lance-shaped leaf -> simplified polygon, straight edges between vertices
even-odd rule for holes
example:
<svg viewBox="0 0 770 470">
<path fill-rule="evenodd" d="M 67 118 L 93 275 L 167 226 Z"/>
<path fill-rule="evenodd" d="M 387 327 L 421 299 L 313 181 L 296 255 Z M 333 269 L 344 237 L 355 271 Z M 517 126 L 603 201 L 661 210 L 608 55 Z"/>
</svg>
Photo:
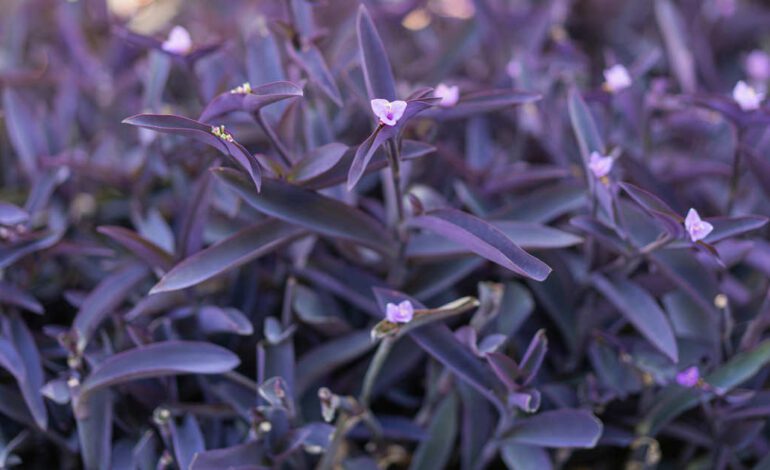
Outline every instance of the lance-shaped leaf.
<svg viewBox="0 0 770 470">
<path fill-rule="evenodd" d="M 525 222 L 505 221 L 489 221 L 493 225 L 506 235 L 512 242 L 524 249 L 535 249 L 562 248 L 576 245 L 582 242 L 582 238 L 573 234 L 539 224 Z M 408 244 L 406 253 L 408 257 L 423 258 L 448 257 L 469 252 L 468 248 L 449 239 L 430 233 L 423 233 L 411 238 Z"/>
<path fill-rule="evenodd" d="M 434 210 L 408 220 L 408 225 L 429 230 L 464 246 L 471 251 L 512 271 L 526 277 L 541 281 L 547 278 L 551 270 L 549 266 L 523 250 L 514 243 L 500 230 L 484 220 L 460 211 L 446 208 Z"/>
<path fill-rule="evenodd" d="M 181 469 L 189 469 L 192 461 L 194 457 L 197 453 L 205 451 L 205 445 L 202 433 L 199 425 L 193 414 L 186 414 L 181 425 L 177 425 L 173 418 L 169 423 L 169 429 L 173 446 L 176 461 Z"/>
<path fill-rule="evenodd" d="M 572 127 L 579 145 L 584 161 L 587 162 L 590 154 L 595 151 L 603 155 L 607 153 L 602 139 L 589 108 L 578 91 L 575 89 L 571 89 L 569 94 L 568 101 L 569 113 Z"/>
<path fill-rule="evenodd" d="M 215 97 L 202 112 L 197 121 L 210 123 L 213 118 L 235 111 L 256 112 L 268 105 L 287 99 L 303 96 L 302 88 L 293 83 L 286 81 L 277 81 L 241 91 L 236 89 L 227 91 Z"/>
<path fill-rule="evenodd" d="M 48 421 L 48 414 L 40 391 L 44 384 L 44 374 L 42 366 L 42 359 L 32 335 L 24 322 L 17 313 L 12 313 L 8 321 L 8 331 L 11 341 L 21 360 L 20 365 L 24 374 L 16 377 L 21 391 L 33 417 L 40 428 L 46 429 Z"/>
<path fill-rule="evenodd" d="M 523 375 L 522 382 L 522 386 L 526 386 L 533 380 L 540 368 L 547 352 L 548 346 L 548 342 L 544 329 L 540 329 L 535 335 L 531 341 L 529 346 L 521 360 L 520 370 Z"/>
<path fill-rule="evenodd" d="M 80 404 L 80 408 L 76 412 L 78 439 L 84 467 L 89 470 L 94 469 L 106 469 L 111 468 L 111 445 L 113 417 L 113 403 L 111 391 L 105 389 L 93 393 L 86 402 Z"/>
<path fill-rule="evenodd" d="M 619 183 L 619 186 L 640 206 L 647 212 L 663 223 L 666 228 L 672 235 L 678 236 L 685 232 L 683 226 L 684 219 L 667 204 L 659 198 L 648 191 L 628 183 Z"/>
<path fill-rule="evenodd" d="M 529 445 L 517 444 L 509 440 L 501 443 L 501 456 L 506 465 L 509 470 L 553 470 L 553 465 L 547 452 L 543 447 Z"/>
<path fill-rule="evenodd" d="M 511 108 L 518 105 L 537 102 L 543 97 L 539 94 L 530 92 L 513 90 L 487 90 L 471 93 L 461 96 L 458 102 L 452 107 L 444 107 L 432 109 L 426 113 L 426 116 L 440 120 L 448 120 L 459 119 L 477 115 Z"/>
<path fill-rule="evenodd" d="M 574 409 L 561 409 L 541 413 L 519 421 L 504 435 L 505 441 L 519 444 L 558 448 L 594 448 L 600 437 L 604 426 L 594 415 L 587 411 Z"/>
<path fill-rule="evenodd" d="M 15 205 L 4 201 L 0 201 L 0 225 L 10 226 L 20 224 L 25 222 L 29 219 L 29 215 L 26 211 Z"/>
<path fill-rule="evenodd" d="M 166 272 L 170 268 L 173 262 L 173 256 L 162 248 L 133 231 L 122 227 L 114 226 L 99 226 L 96 231 L 109 237 L 126 248 L 134 253 L 139 259 L 144 261 L 151 267 L 157 267 Z"/>
<path fill-rule="evenodd" d="M 272 467 L 256 465 L 263 460 L 265 446 L 261 440 L 252 440 L 247 443 L 225 448 L 196 453 L 190 465 L 190 470 L 202 470 L 235 468 L 243 468 L 244 462 L 248 462 L 248 470 L 266 470 Z"/>
<path fill-rule="evenodd" d="M 261 172 L 258 162 L 241 144 L 233 140 L 229 141 L 214 135 L 212 126 L 190 119 L 173 115 L 142 114 L 123 119 L 124 123 L 148 129 L 159 132 L 187 136 L 213 147 L 225 155 L 232 157 L 242 169 L 248 173 L 258 192 L 261 186 Z"/>
<path fill-rule="evenodd" d="M 46 134 L 42 129 L 43 123 L 35 111 L 35 107 L 24 96 L 7 86 L 3 92 L 3 107 L 7 130 L 10 140 L 20 159 L 22 167 L 27 174 L 31 176 L 35 174 L 38 158 L 48 154 L 47 144 L 44 139 Z"/>
<path fill-rule="evenodd" d="M 420 443 L 416 450 L 410 465 L 410 470 L 430 470 L 438 468 L 445 468 L 454 451 L 458 428 L 458 401 L 455 393 L 447 394 L 436 409 L 427 432 L 427 438 Z"/>
<path fill-rule="evenodd" d="M 688 35 L 685 29 L 683 20 L 675 5 L 669 0 L 655 0 L 655 15 L 665 43 L 669 66 L 673 71 L 683 92 L 688 93 L 694 93 L 697 87 L 695 68 L 695 63 L 692 53 L 692 49 L 687 40 Z"/>
<path fill-rule="evenodd" d="M 326 342 L 307 352 L 299 360 L 296 369 L 296 393 L 299 398 L 316 381 L 333 372 L 338 368 L 370 351 L 377 344 L 372 341 L 369 330 L 360 330 Z"/>
<path fill-rule="evenodd" d="M 104 279 L 97 286 L 84 300 L 73 322 L 72 333 L 77 342 L 78 350 L 83 351 L 95 331 L 102 321 L 118 307 L 137 284 L 143 280 L 148 271 L 143 265 L 133 264 L 127 266 Z"/>
<path fill-rule="evenodd" d="M 342 143 L 331 143 L 313 149 L 304 156 L 291 170 L 288 176 L 289 181 L 295 181 L 299 183 L 309 180 L 325 173 L 338 164 L 349 148 Z"/>
<path fill-rule="evenodd" d="M 228 350 L 216 345 L 204 342 L 172 340 L 151 344 L 120 352 L 109 357 L 95 367 L 83 382 L 80 389 L 81 397 L 103 388 L 135 380 L 181 374 L 217 374 L 229 371 L 238 366 L 240 362 L 238 356 Z"/>
<path fill-rule="evenodd" d="M 633 282 L 623 279 L 616 279 L 610 280 L 598 274 L 594 274 L 591 278 L 593 284 L 602 294 L 653 346 L 664 354 L 675 363 L 678 362 L 678 350 L 671 324 L 663 311 L 651 295 Z"/>
<path fill-rule="evenodd" d="M 376 220 L 357 209 L 347 205 L 342 202 L 303 188 L 280 181 L 270 179 L 264 181 L 265 191 L 257 194 L 239 173 L 225 169 L 216 169 L 215 174 L 254 208 L 266 214 L 301 226 L 321 234 L 336 238 L 355 242 L 384 253 L 391 253 L 394 248 L 394 243 L 385 230 Z"/>
<path fill-rule="evenodd" d="M 15 285 L 0 281 L 0 303 L 16 306 L 38 314 L 43 314 L 44 310 L 42 305 L 31 295 L 19 289 Z"/>
<path fill-rule="evenodd" d="M 408 121 L 417 114 L 434 105 L 440 100 L 437 98 L 419 98 L 421 99 L 408 100 L 406 108 L 403 115 L 394 126 L 388 126 L 381 123 L 374 131 L 357 149 L 349 170 L 348 175 L 347 186 L 348 190 L 352 190 L 363 175 L 366 170 L 373 155 L 388 139 L 392 139 L 398 136 L 399 132 Z"/>
<path fill-rule="evenodd" d="M 396 93 L 392 70 L 385 48 L 367 9 L 362 5 L 359 9 L 357 20 L 357 28 L 360 57 L 368 94 L 370 99 L 385 99 L 389 101 L 396 99 Z"/>
<path fill-rule="evenodd" d="M 306 44 L 298 50 L 288 44 L 286 49 L 289 55 L 307 74 L 311 81 L 317 85 L 336 105 L 342 107 L 343 103 L 341 94 L 331 73 L 321 53 L 318 48 L 311 44 Z"/>
<path fill-rule="evenodd" d="M 281 247 L 306 233 L 301 228 L 276 220 L 268 220 L 246 228 L 215 244 L 185 259 L 164 275 L 158 283 L 151 289 L 150 294 L 179 290 L 196 285 L 224 272 L 234 269 L 259 257 L 269 253 Z"/>
</svg>

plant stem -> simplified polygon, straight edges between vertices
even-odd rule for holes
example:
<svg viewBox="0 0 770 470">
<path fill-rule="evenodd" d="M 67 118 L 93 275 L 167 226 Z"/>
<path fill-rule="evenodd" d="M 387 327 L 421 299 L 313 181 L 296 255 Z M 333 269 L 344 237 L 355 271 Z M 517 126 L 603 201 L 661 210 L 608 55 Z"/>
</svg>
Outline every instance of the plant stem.
<svg viewBox="0 0 770 470">
<path fill-rule="evenodd" d="M 390 167 L 392 174 L 397 214 L 397 221 L 398 225 L 397 230 L 400 238 L 402 238 L 401 233 L 401 225 L 403 224 L 405 211 L 403 205 L 403 196 L 401 186 L 400 163 L 400 157 L 398 147 L 392 139 L 388 141 L 387 152 Z"/>
<path fill-rule="evenodd" d="M 730 181 L 730 187 L 727 205 L 725 211 L 725 215 L 730 215 L 734 206 L 740 177 L 741 155 L 742 157 L 741 144 L 743 132 L 741 127 L 736 127 L 735 132 L 736 136 L 735 149 L 733 160 L 732 173 Z"/>
<path fill-rule="evenodd" d="M 395 337 L 385 337 L 380 343 L 365 375 L 361 393 L 359 400 L 360 404 L 366 409 L 369 407 L 371 396 L 376 379 L 386 360 L 392 348 L 395 341 Z"/>
</svg>

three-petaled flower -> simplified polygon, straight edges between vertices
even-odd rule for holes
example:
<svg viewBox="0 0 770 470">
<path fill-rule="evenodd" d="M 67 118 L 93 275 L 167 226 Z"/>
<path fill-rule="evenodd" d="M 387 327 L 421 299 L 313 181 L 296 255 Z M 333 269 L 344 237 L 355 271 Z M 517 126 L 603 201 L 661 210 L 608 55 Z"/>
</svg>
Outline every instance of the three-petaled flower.
<svg viewBox="0 0 770 470">
<path fill-rule="evenodd" d="M 680 385 L 684 387 L 690 388 L 694 387 L 699 384 L 700 378 L 700 374 L 699 370 L 697 366 L 692 366 L 676 374 L 676 382 Z"/>
<path fill-rule="evenodd" d="M 632 82 L 630 75 L 625 67 L 621 64 L 616 64 L 609 68 L 604 70 L 603 74 L 605 79 L 604 85 L 604 89 L 612 93 L 616 93 L 630 86 Z"/>
<path fill-rule="evenodd" d="M 701 219 L 698 213 L 694 208 L 690 208 L 684 222 L 684 226 L 690 237 L 692 242 L 696 242 L 705 238 L 713 231 L 713 225 Z"/>
<path fill-rule="evenodd" d="M 173 27 L 168 36 L 167 40 L 162 43 L 162 49 L 167 52 L 180 55 L 186 55 L 192 48 L 192 40 L 190 34 L 184 27 L 178 25 Z"/>
<path fill-rule="evenodd" d="M 414 314 L 414 310 L 413 306 L 409 300 L 404 300 L 398 304 L 392 303 L 388 303 L 386 306 L 386 320 L 392 323 L 407 323 L 412 320 Z"/>
<path fill-rule="evenodd" d="M 732 93 L 733 98 L 743 111 L 751 111 L 759 109 L 761 103 L 765 97 L 765 94 L 756 90 L 745 82 L 740 80 L 735 86 Z"/>
<path fill-rule="evenodd" d="M 407 104 L 405 101 L 397 100 L 391 102 L 385 99 L 373 99 L 371 102 L 371 107 L 373 112 L 378 118 L 381 123 L 390 126 L 395 126 L 406 110 Z"/>
<path fill-rule="evenodd" d="M 443 83 L 439 83 L 436 87 L 434 91 L 434 97 L 440 98 L 439 106 L 444 107 L 452 107 L 458 102 L 459 98 L 459 87 L 455 85 L 456 86 L 449 86 Z"/>
<path fill-rule="evenodd" d="M 601 179 L 609 174 L 614 164 L 614 159 L 610 156 L 605 156 L 596 151 L 591 153 L 588 166 L 596 178 Z"/>
</svg>

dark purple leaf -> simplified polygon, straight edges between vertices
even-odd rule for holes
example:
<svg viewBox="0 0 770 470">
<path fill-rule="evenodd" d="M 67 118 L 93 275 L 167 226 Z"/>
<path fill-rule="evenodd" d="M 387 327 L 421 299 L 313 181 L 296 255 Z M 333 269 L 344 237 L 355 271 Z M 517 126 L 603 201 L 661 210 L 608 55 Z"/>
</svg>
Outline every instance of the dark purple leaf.
<svg viewBox="0 0 770 470">
<path fill-rule="evenodd" d="M 438 468 L 445 468 L 455 447 L 455 441 L 457 437 L 458 426 L 457 419 L 458 411 L 457 407 L 458 403 L 456 393 L 447 394 L 435 410 L 431 425 L 427 430 L 427 438 L 420 443 L 415 452 L 410 465 L 410 470 L 428 470 Z"/>
<path fill-rule="evenodd" d="M 215 148 L 225 155 L 232 157 L 242 169 L 247 172 L 258 191 L 261 187 L 261 171 L 257 160 L 243 146 L 234 140 L 228 141 L 213 134 L 213 127 L 204 123 L 175 115 L 141 114 L 124 119 L 124 123 L 159 132 L 180 135 L 192 138 Z"/>
<path fill-rule="evenodd" d="M 194 457 L 189 468 L 193 470 L 228 469 L 238 470 L 246 468 L 250 470 L 267 470 L 272 467 L 259 465 L 258 462 L 262 462 L 264 452 L 262 443 L 257 441 L 248 441 L 248 442 L 230 447 L 220 449 L 216 449 L 198 453 Z"/>
<path fill-rule="evenodd" d="M 287 51 L 289 55 L 305 72 L 314 83 L 338 106 L 343 107 L 342 97 L 333 76 L 329 70 L 321 53 L 315 46 L 309 44 L 302 47 L 298 50 L 291 46 L 287 46 Z"/>
<path fill-rule="evenodd" d="M 71 333 L 77 345 L 79 351 L 83 351 L 96 330 L 105 318 L 114 312 L 115 308 L 119 306 L 134 288 L 145 278 L 148 273 L 146 267 L 136 264 L 131 264 L 103 279 L 84 300 L 73 322 Z"/>
<path fill-rule="evenodd" d="M 598 274 L 594 274 L 591 279 L 594 285 L 613 306 L 653 345 L 668 357 L 673 362 L 677 364 L 679 355 L 677 345 L 670 322 L 654 298 L 647 292 L 633 282 L 623 279 L 610 280 Z"/>
<path fill-rule="evenodd" d="M 134 253 L 136 257 L 145 262 L 151 267 L 166 271 L 172 266 L 172 255 L 150 241 L 142 237 L 137 233 L 123 227 L 111 226 L 102 226 L 97 228 L 98 232 L 104 234 Z"/>
<path fill-rule="evenodd" d="M 0 303 L 16 306 L 38 314 L 43 314 L 44 312 L 43 306 L 31 295 L 19 289 L 15 286 L 5 282 L 0 281 Z"/>
<path fill-rule="evenodd" d="M 238 267 L 273 251 L 306 233 L 301 229 L 277 220 L 268 220 L 244 229 L 221 241 L 187 258 L 171 269 L 151 290 L 151 294 L 166 292 L 182 289 L 196 285 L 224 272 Z"/>
<path fill-rule="evenodd" d="M 325 173 L 338 164 L 348 149 L 348 147 L 339 143 L 331 143 L 314 149 L 307 153 L 304 158 L 295 165 L 288 176 L 289 180 L 294 182 L 301 183 L 316 177 Z"/>
<path fill-rule="evenodd" d="M 594 448 L 602 434 L 602 423 L 594 415 L 587 411 L 574 409 L 561 409 L 552 411 L 547 411 L 525 419 L 519 420 L 505 435 L 505 442 L 517 444 L 559 448 Z"/>
<path fill-rule="evenodd" d="M 285 81 L 279 81 L 250 88 L 250 91 L 243 93 L 232 91 L 227 91 L 214 98 L 201 113 L 198 122 L 211 123 L 212 119 L 231 112 L 240 111 L 253 113 L 268 105 L 287 99 L 304 96 L 301 88 L 293 83 Z"/>
<path fill-rule="evenodd" d="M 127 350 L 110 356 L 95 367 L 82 383 L 80 390 L 81 398 L 103 388 L 139 379 L 184 374 L 217 374 L 229 371 L 238 366 L 240 362 L 238 356 L 228 350 L 210 343 L 189 341 L 165 341 Z"/>
<path fill-rule="evenodd" d="M 176 424 L 173 419 L 169 421 L 171 438 L 177 463 L 181 469 L 189 469 L 194 456 L 198 453 L 205 451 L 205 445 L 202 433 L 199 424 L 193 415 L 187 414 L 183 419 L 181 426 Z"/>
<path fill-rule="evenodd" d="M 438 209 L 416 217 L 409 219 L 408 225 L 429 230 L 464 246 L 468 249 L 481 256 L 523 276 L 542 281 L 547 277 L 551 270 L 546 264 L 522 250 L 503 233 L 492 225 L 474 216 L 452 209 Z"/>
<path fill-rule="evenodd" d="M 232 171 L 220 169 L 215 174 L 249 204 L 265 214 L 293 223 L 327 236 L 355 242 L 387 254 L 393 250 L 393 242 L 378 222 L 366 214 L 339 201 L 300 187 L 276 180 L 265 180 L 264 185 L 266 190 L 258 195 L 240 175 Z"/>
<path fill-rule="evenodd" d="M 489 113 L 512 108 L 518 105 L 536 102 L 542 98 L 541 94 L 531 92 L 512 90 L 487 90 L 467 94 L 461 97 L 454 106 L 445 108 L 441 107 L 429 111 L 426 116 L 442 120 L 460 119 L 480 114 Z"/>
<path fill-rule="evenodd" d="M 357 31 L 361 65 L 363 70 L 369 99 L 385 99 L 391 101 L 396 100 L 396 93 L 392 70 L 385 48 L 369 13 L 364 5 L 359 8 L 357 20 Z"/>
<path fill-rule="evenodd" d="M 694 93 L 697 87 L 695 65 L 691 46 L 688 41 L 683 19 L 676 6 L 669 0 L 655 0 L 655 13 L 658 25 L 663 38 L 667 53 L 669 66 L 673 71 L 683 92 L 688 93 Z"/>
<path fill-rule="evenodd" d="M 0 201 L 0 225 L 10 226 L 24 223 L 29 219 L 29 215 L 26 211 L 15 205 L 4 201 Z"/>
<path fill-rule="evenodd" d="M 501 455 L 504 462 L 510 470 L 550 470 L 554 468 L 546 450 L 538 446 L 519 444 L 510 441 L 506 441 L 501 446 Z"/>
</svg>

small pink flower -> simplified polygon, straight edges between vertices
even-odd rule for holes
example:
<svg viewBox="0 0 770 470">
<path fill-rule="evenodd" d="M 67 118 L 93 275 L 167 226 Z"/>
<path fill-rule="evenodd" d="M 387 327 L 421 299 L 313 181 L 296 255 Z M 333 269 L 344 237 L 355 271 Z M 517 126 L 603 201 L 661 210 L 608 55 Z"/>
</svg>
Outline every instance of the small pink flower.
<svg viewBox="0 0 770 470">
<path fill-rule="evenodd" d="M 522 73 L 522 66 L 519 61 L 515 59 L 511 59 L 508 63 L 506 67 L 506 71 L 509 76 L 513 79 L 519 78 Z"/>
<path fill-rule="evenodd" d="M 385 99 L 374 99 L 370 101 L 372 110 L 382 123 L 389 126 L 395 126 L 404 113 L 407 106 L 406 101 L 397 100 L 391 102 Z"/>
<path fill-rule="evenodd" d="M 610 156 L 604 156 L 595 151 L 591 153 L 589 163 L 589 167 L 592 172 L 596 178 L 602 178 L 608 175 L 610 172 L 614 163 L 614 159 Z"/>
<path fill-rule="evenodd" d="M 439 83 L 434 91 L 434 97 L 442 98 L 440 102 L 439 101 L 439 106 L 444 107 L 451 107 L 455 105 L 459 99 L 459 86 L 449 86 L 443 83 Z"/>
<path fill-rule="evenodd" d="M 697 385 L 700 379 L 700 374 L 699 370 L 697 366 L 692 366 L 676 374 L 676 382 L 680 385 L 684 387 L 691 388 Z"/>
<path fill-rule="evenodd" d="M 705 238 L 712 232 L 713 228 L 712 224 L 702 220 L 695 209 L 691 208 L 688 212 L 684 222 L 685 227 L 693 243 Z"/>
<path fill-rule="evenodd" d="M 167 52 L 182 55 L 189 53 L 192 48 L 192 40 L 190 34 L 184 27 L 178 25 L 173 27 L 166 41 L 162 45 L 162 49 Z"/>
<path fill-rule="evenodd" d="M 386 319 L 392 323 L 407 323 L 412 320 L 414 314 L 414 310 L 413 306 L 409 300 L 405 300 L 397 305 L 393 303 L 388 303 L 386 306 Z"/>
<path fill-rule="evenodd" d="M 606 90 L 612 93 L 615 93 L 631 86 L 632 80 L 626 68 L 622 64 L 617 64 L 603 71 L 603 73 L 605 80 L 604 86 Z"/>
<path fill-rule="evenodd" d="M 757 110 L 760 106 L 766 94 L 757 91 L 752 87 L 743 81 L 739 81 L 734 88 L 732 94 L 733 98 L 743 111 L 750 111 Z"/>
<path fill-rule="evenodd" d="M 764 82 L 770 79 L 770 55 L 761 50 L 754 50 L 746 56 L 745 65 L 744 63 L 746 72 L 753 81 Z"/>
</svg>

